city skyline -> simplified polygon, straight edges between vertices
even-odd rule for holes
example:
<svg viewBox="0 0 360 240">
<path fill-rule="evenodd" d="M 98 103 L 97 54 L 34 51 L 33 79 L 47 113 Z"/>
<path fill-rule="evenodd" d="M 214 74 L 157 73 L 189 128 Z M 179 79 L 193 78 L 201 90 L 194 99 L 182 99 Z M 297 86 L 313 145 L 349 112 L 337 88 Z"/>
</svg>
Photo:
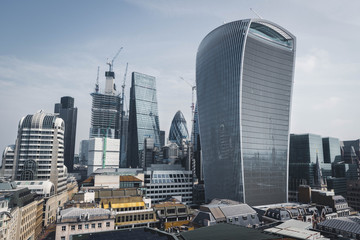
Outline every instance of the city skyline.
<svg viewBox="0 0 360 240">
<path fill-rule="evenodd" d="M 207 8 L 203 8 L 204 0 L 195 3 L 184 1 L 123 1 L 119 2 L 111 1 L 105 5 L 94 1 L 80 1 L 76 3 L 57 4 L 40 1 L 36 3 L 21 1 L 16 3 L 8 2 L 1 3 L 0 14 L 3 35 L 0 41 L 0 110 L 4 115 L 0 130 L 0 147 L 2 152 L 7 145 L 15 142 L 18 122 L 21 117 L 41 109 L 51 114 L 54 105 L 62 95 L 74 97 L 78 108 L 78 127 L 76 139 L 76 153 L 80 141 L 88 138 L 91 110 L 91 93 L 95 88 L 97 66 L 100 66 L 100 90 L 104 89 L 106 65 L 107 58 L 112 59 L 120 47 L 125 47 L 113 65 L 116 76 L 115 82 L 119 90 L 122 83 L 126 61 L 129 65 L 125 98 L 128 110 L 130 79 L 130 73 L 136 71 L 154 76 L 157 80 L 160 129 L 168 133 L 173 116 L 178 109 L 183 112 L 188 125 L 191 130 L 191 87 L 181 80 L 180 76 L 191 83 L 195 83 L 195 57 L 199 43 L 209 31 L 229 21 L 257 17 L 248 8 L 252 8 L 264 18 L 282 25 L 296 36 L 298 40 L 291 119 L 291 133 L 312 133 L 347 140 L 359 139 L 359 135 L 356 131 L 356 119 L 360 117 L 356 109 L 359 68 L 360 63 L 356 54 L 360 50 L 354 39 L 360 38 L 358 17 L 355 12 L 360 6 L 355 0 L 345 4 L 334 1 L 307 1 L 299 3 L 284 1 L 242 1 L 230 1 L 225 7 L 221 2 L 206 1 Z"/>
</svg>

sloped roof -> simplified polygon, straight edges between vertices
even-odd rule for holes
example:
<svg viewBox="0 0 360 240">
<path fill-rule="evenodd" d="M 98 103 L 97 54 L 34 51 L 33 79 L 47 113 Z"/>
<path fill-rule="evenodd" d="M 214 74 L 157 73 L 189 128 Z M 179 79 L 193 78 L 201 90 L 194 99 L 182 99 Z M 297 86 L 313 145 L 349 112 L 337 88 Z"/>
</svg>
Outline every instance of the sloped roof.
<svg viewBox="0 0 360 240">
<path fill-rule="evenodd" d="M 330 219 L 326 220 L 320 223 L 318 223 L 318 226 L 330 227 L 331 228 L 342 230 L 348 232 L 359 234 L 360 234 L 360 217 L 338 217 L 340 218 Z"/>
<path fill-rule="evenodd" d="M 276 239 L 280 239 L 282 238 L 275 235 L 269 234 L 264 233 L 259 230 L 244 227 L 230 224 L 217 224 L 212 226 L 207 227 L 203 227 L 192 231 L 184 232 L 180 233 L 181 237 L 186 240 L 206 240 L 210 239 L 223 240 L 231 240 L 248 239 L 255 240 Z"/>
</svg>

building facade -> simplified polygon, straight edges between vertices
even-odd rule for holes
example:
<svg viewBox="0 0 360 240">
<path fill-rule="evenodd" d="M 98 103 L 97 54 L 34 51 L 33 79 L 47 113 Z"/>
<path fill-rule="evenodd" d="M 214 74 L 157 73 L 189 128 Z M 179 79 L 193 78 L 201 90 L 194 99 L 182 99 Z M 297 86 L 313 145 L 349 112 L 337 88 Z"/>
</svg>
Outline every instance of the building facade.
<svg viewBox="0 0 360 240">
<path fill-rule="evenodd" d="M 198 48 L 196 63 L 196 76 L 197 98 L 201 144 L 202 151 L 206 199 L 221 198 L 230 199 L 254 205 L 287 201 L 289 127 L 296 40 L 294 36 L 282 27 L 264 19 L 248 19 L 228 23 L 216 28 L 205 37 Z"/>
<path fill-rule="evenodd" d="M 100 168 L 118 168 L 119 164 L 120 141 L 119 139 L 103 138 L 96 137 L 89 139 L 88 144 L 88 164 L 87 162 L 88 168 L 88 176 L 95 171 Z"/>
<path fill-rule="evenodd" d="M 146 197 L 151 198 L 151 203 L 153 204 L 158 203 L 167 199 L 174 197 L 178 197 L 182 203 L 191 204 L 193 200 L 192 194 L 192 172 L 184 170 L 180 165 L 174 165 L 156 164 L 147 168 L 144 172 L 144 187 L 146 190 Z"/>
<path fill-rule="evenodd" d="M 70 208 L 60 211 L 57 219 L 56 230 L 56 240 L 67 240 L 71 239 L 69 235 L 89 233 L 94 232 L 98 232 L 114 230 L 114 216 L 110 210 L 101 209 L 97 208 L 93 209 Z"/>
<path fill-rule="evenodd" d="M 61 103 L 55 104 L 54 113 L 64 120 L 65 124 L 64 141 L 64 163 L 68 170 L 68 172 L 73 172 L 74 159 L 75 143 L 76 135 L 77 113 L 77 108 L 74 107 L 74 98 L 67 96 L 61 98 Z"/>
<path fill-rule="evenodd" d="M 46 113 L 40 111 L 40 112 L 22 118 L 19 123 L 17 139 L 14 150 L 8 149 L 3 166 L 5 175 L 11 175 L 11 180 L 45 180 L 49 179 L 55 186 L 55 192 L 61 192 L 66 190 L 66 185 L 67 169 L 64 163 L 64 135 L 65 125 L 63 120 L 55 115 Z M 11 159 L 10 155 L 13 155 L 13 159 Z"/>
<path fill-rule="evenodd" d="M 141 166 L 141 160 L 143 159 L 144 141 L 145 138 L 153 138 L 155 147 L 160 148 L 160 132 L 158 111 L 156 91 L 156 78 L 142 73 L 132 72 L 132 83 L 130 91 L 130 102 L 129 123 L 128 134 L 127 167 L 137 168 Z"/>
</svg>

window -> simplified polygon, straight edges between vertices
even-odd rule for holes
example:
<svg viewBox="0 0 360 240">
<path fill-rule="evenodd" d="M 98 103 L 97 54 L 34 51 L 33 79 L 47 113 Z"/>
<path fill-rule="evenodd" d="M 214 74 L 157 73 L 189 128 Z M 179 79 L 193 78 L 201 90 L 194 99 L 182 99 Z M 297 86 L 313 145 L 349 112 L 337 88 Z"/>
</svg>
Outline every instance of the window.
<svg viewBox="0 0 360 240">
<path fill-rule="evenodd" d="M 110 222 L 106 222 L 106 227 L 110 227 Z"/>
<path fill-rule="evenodd" d="M 78 229 L 81 230 L 82 229 L 82 225 L 78 225 Z"/>
<path fill-rule="evenodd" d="M 102 227 L 102 223 L 98 223 L 98 228 L 101 228 Z"/>
<path fill-rule="evenodd" d="M 89 229 L 89 224 L 85 224 L 85 229 Z"/>
<path fill-rule="evenodd" d="M 95 224 L 91 224 L 91 228 L 95 228 Z"/>
<path fill-rule="evenodd" d="M 75 230 L 75 225 L 72 225 L 71 228 L 71 230 Z"/>
<path fill-rule="evenodd" d="M 66 231 L 66 226 L 62 226 L 62 231 Z"/>
<path fill-rule="evenodd" d="M 65 236 L 61 236 L 61 240 L 65 240 Z"/>
</svg>

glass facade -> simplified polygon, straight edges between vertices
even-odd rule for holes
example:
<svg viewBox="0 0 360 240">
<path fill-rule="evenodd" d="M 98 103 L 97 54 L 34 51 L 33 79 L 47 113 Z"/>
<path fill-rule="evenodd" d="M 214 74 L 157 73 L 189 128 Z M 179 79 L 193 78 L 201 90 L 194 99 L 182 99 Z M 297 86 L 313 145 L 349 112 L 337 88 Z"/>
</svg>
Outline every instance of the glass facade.
<svg viewBox="0 0 360 240">
<path fill-rule="evenodd" d="M 331 163 L 340 162 L 341 160 L 340 142 L 339 139 L 335 138 L 331 138 L 330 137 L 322 139 L 324 156 L 324 163 Z"/>
<path fill-rule="evenodd" d="M 144 138 L 153 138 L 155 147 L 160 147 L 160 133 L 156 91 L 156 81 L 155 77 L 135 72 L 132 72 L 132 85 L 130 91 L 130 109 L 129 116 L 128 139 L 127 164 L 128 167 L 136 167 L 141 166 L 141 162 L 144 146 Z"/>
<path fill-rule="evenodd" d="M 188 139 L 188 132 L 187 128 L 186 121 L 181 111 L 178 111 L 175 115 L 172 121 L 169 133 L 169 141 L 175 142 L 178 146 L 182 146 L 182 140 L 185 139 L 185 140 Z"/>
<path fill-rule="evenodd" d="M 202 151 L 206 201 L 215 198 L 225 198 L 243 202 L 253 205 L 269 204 L 287 201 L 288 149 L 290 111 L 295 51 L 295 37 L 279 26 L 263 19 L 257 20 L 248 19 L 225 24 L 214 30 L 205 37 L 198 49 L 196 68 L 197 92 L 200 134 Z"/>
<path fill-rule="evenodd" d="M 318 160 L 321 171 L 323 180 L 332 176 L 332 170 L 331 163 L 325 162 L 325 158 L 331 156 L 335 159 L 338 153 L 340 148 L 338 139 L 332 138 L 326 138 L 322 139 L 320 135 L 310 134 L 303 134 L 299 135 L 291 134 L 290 139 L 290 155 L 289 160 L 290 164 L 289 169 L 289 191 L 297 191 L 299 185 L 308 185 L 312 187 L 317 187 L 317 170 L 316 165 Z M 324 145 L 328 147 L 323 148 Z M 337 141 L 337 147 L 335 146 Z"/>
</svg>

